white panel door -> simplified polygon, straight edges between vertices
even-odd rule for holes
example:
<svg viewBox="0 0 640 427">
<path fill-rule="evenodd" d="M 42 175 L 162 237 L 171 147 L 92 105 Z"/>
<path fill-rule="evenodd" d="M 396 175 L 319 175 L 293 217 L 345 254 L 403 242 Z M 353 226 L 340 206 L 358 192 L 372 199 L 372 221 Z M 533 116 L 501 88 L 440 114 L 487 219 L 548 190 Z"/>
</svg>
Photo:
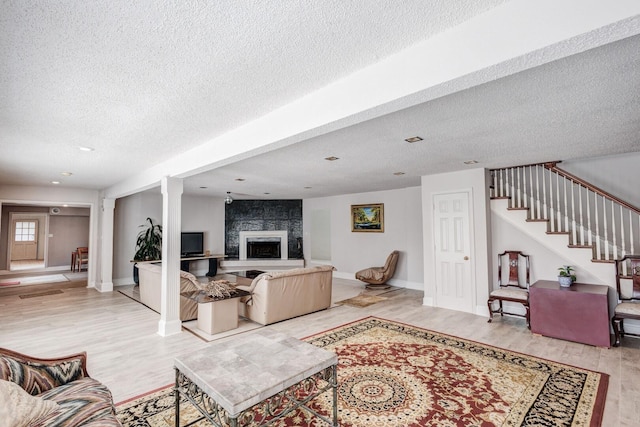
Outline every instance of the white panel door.
<svg viewBox="0 0 640 427">
<path fill-rule="evenodd" d="M 436 280 L 435 304 L 439 307 L 468 312 L 472 312 L 474 308 L 470 257 L 471 245 L 469 201 L 469 192 L 454 193 L 435 195 L 433 199 L 434 203 L 434 224 Z"/>
</svg>

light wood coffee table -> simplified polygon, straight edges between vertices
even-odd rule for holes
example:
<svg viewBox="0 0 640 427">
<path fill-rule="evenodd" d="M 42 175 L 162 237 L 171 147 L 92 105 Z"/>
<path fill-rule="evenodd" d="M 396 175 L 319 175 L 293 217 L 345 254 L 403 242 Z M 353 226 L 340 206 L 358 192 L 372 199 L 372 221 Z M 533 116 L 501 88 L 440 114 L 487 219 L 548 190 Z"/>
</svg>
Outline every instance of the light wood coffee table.
<svg viewBox="0 0 640 427">
<path fill-rule="evenodd" d="M 180 294 L 190 299 L 194 300 L 198 303 L 197 328 L 211 335 L 237 328 L 238 326 L 238 303 L 237 298 L 250 295 L 247 291 L 236 289 L 231 296 L 219 298 L 215 298 L 208 295 L 203 291 L 191 291 Z"/>
<path fill-rule="evenodd" d="M 270 424 L 298 408 L 304 408 L 329 425 L 337 426 L 337 355 L 324 349 L 275 331 L 262 329 L 255 332 L 243 334 L 212 343 L 206 348 L 175 359 L 174 363 L 176 375 L 175 392 L 175 425 L 179 427 L 180 410 L 179 405 L 181 395 L 194 405 L 207 420 L 216 426 L 261 425 Z M 307 406 L 309 401 L 327 391 L 333 392 L 332 419 L 319 414 Z M 256 411 L 258 407 L 272 415 L 268 420 L 256 421 Z"/>
</svg>

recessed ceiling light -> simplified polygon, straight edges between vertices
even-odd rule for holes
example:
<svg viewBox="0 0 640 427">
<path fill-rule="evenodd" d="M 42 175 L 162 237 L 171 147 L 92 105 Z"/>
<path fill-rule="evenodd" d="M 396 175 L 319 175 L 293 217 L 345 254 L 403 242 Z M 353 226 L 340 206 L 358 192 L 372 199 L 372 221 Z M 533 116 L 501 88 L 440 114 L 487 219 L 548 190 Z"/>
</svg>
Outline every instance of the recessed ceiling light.
<svg viewBox="0 0 640 427">
<path fill-rule="evenodd" d="M 475 160 L 470 160 L 468 161 L 464 161 L 464 164 L 470 165 L 474 164 L 476 164 L 479 162 Z"/>
<path fill-rule="evenodd" d="M 424 139 L 418 136 L 414 136 L 412 137 L 406 138 L 405 141 L 409 143 L 413 143 L 416 142 L 421 141 Z"/>
<path fill-rule="evenodd" d="M 241 182 L 246 180 L 243 178 L 236 178 L 235 181 L 238 181 Z"/>
<path fill-rule="evenodd" d="M 262 194 L 266 195 L 270 195 L 272 193 L 268 192 L 265 192 Z"/>
<path fill-rule="evenodd" d="M 70 172 L 62 172 L 61 175 L 66 176 L 71 176 L 74 175 Z"/>
<path fill-rule="evenodd" d="M 313 187 L 307 186 L 305 187 L 303 188 L 305 189 L 310 189 Z"/>
<path fill-rule="evenodd" d="M 70 205 L 66 204 L 61 205 L 64 207 L 68 207 Z"/>
<path fill-rule="evenodd" d="M 335 156 L 329 156 L 331 157 L 326 157 L 325 160 L 332 161 L 338 160 L 339 158 Z"/>
<path fill-rule="evenodd" d="M 395 172 L 394 175 L 396 176 L 400 176 L 406 174 L 403 172 Z"/>
<path fill-rule="evenodd" d="M 206 189 L 209 187 L 203 186 L 198 187 L 201 189 Z"/>
<path fill-rule="evenodd" d="M 51 181 L 51 183 L 56 185 L 61 183 L 58 181 Z"/>
<path fill-rule="evenodd" d="M 78 149 L 82 151 L 89 152 L 91 152 L 95 150 L 94 148 L 90 147 L 83 146 L 79 146 Z"/>
</svg>

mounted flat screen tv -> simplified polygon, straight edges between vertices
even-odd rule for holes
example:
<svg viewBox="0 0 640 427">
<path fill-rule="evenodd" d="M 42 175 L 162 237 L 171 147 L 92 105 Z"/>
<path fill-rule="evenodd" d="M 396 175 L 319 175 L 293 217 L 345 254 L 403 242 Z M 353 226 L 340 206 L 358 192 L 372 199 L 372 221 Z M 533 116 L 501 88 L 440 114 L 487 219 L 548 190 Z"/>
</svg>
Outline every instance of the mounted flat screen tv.
<svg viewBox="0 0 640 427">
<path fill-rule="evenodd" d="M 184 257 L 202 255 L 204 252 L 203 246 L 204 236 L 204 232 L 181 232 L 181 255 Z"/>
</svg>

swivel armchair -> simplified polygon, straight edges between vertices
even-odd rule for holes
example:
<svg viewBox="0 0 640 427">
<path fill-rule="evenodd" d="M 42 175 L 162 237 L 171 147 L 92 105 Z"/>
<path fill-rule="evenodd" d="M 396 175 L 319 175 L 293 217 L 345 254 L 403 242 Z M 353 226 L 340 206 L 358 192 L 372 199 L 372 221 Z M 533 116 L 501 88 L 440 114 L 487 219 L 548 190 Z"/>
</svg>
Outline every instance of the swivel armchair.
<svg viewBox="0 0 640 427">
<path fill-rule="evenodd" d="M 399 255 L 399 251 L 395 250 L 388 256 L 384 266 L 380 267 L 372 267 L 355 272 L 355 278 L 366 283 L 366 289 L 387 289 L 392 287 L 386 283 L 394 275 Z"/>
</svg>

